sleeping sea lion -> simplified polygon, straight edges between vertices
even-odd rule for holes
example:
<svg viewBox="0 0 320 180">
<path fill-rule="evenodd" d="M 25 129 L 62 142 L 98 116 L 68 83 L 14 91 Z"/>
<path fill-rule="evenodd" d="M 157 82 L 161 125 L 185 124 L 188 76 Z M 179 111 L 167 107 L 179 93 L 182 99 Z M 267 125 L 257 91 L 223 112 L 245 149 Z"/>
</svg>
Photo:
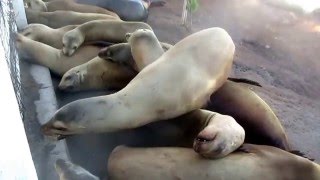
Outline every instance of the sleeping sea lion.
<svg viewBox="0 0 320 180">
<path fill-rule="evenodd" d="M 92 41 L 105 41 L 109 42 L 116 43 L 124 42 L 126 33 L 135 31 L 135 30 L 143 28 L 144 29 L 152 29 L 148 24 L 141 22 L 133 22 L 115 21 L 111 21 L 97 20 L 95 21 L 87 22 L 68 32 L 64 35 L 62 40 L 63 42 L 63 53 L 70 56 L 85 42 Z"/>
<path fill-rule="evenodd" d="M 61 51 L 57 49 L 42 43 L 35 41 L 24 36 L 18 33 L 17 32 L 15 44 L 20 58 L 25 59 L 33 63 L 48 67 L 55 75 L 61 76 L 68 70 L 76 66 L 84 63 L 88 61 L 97 56 L 100 49 L 99 47 L 91 46 L 84 46 L 80 48 L 74 56 L 70 57 L 65 56 Z"/>
<path fill-rule="evenodd" d="M 307 159 L 290 153 L 274 147 L 248 144 L 244 144 L 239 151 L 234 152 L 224 158 L 212 160 L 203 158 L 188 148 L 170 148 L 166 147 L 160 148 L 131 148 L 122 146 L 115 148 L 109 158 L 108 167 L 109 179 L 114 180 L 124 180 L 128 179 L 137 180 L 163 180 L 161 179 L 172 180 L 180 179 L 189 180 L 210 180 L 215 179 L 232 180 L 236 179 L 251 180 L 259 179 L 260 180 L 320 180 L 320 166 L 317 164 Z"/>
<path fill-rule="evenodd" d="M 54 29 L 42 24 L 30 24 L 20 33 L 23 35 L 31 39 L 48 45 L 57 49 L 62 49 L 63 45 L 62 42 L 62 38 L 65 33 L 77 27 L 79 25 L 70 25 L 55 29 Z"/>
<path fill-rule="evenodd" d="M 82 4 L 77 3 L 73 1 L 67 0 L 57 0 L 49 2 L 44 2 L 41 0 L 29 0 L 28 4 L 28 8 L 29 8 L 36 11 L 45 12 L 53 12 L 58 10 L 71 11 L 83 13 L 91 13 L 104 14 L 116 17 L 116 18 L 120 19 L 120 17 L 115 13 L 106 9 L 97 6 Z"/>
<path fill-rule="evenodd" d="M 60 90 L 67 91 L 79 91 L 83 90 L 83 91 L 99 89 L 120 89 L 126 86 L 133 78 L 137 74 L 132 69 L 122 65 L 105 60 L 98 57 L 95 58 L 87 62 L 80 65 L 74 67 L 67 71 L 62 77 L 58 87 Z M 74 58 L 72 56 L 68 58 Z"/>
<path fill-rule="evenodd" d="M 44 12 L 39 12 L 32 10 L 28 8 L 25 8 L 26 16 L 28 24 L 37 23 L 46 25 L 52 28 L 58 28 L 70 25 L 79 25 L 90 21 L 97 20 L 107 20 L 120 21 L 116 17 L 108 15 L 103 14 L 89 13 L 82 13 L 70 11 L 64 11 Z"/>
<path fill-rule="evenodd" d="M 279 120 L 271 109 L 258 95 L 248 88 L 237 83 L 231 82 L 238 79 L 233 79 L 227 81 L 223 86 L 214 93 L 212 95 L 205 109 L 208 109 L 223 114 L 229 115 L 236 119 L 239 124 L 244 127 L 246 134 L 245 142 L 250 143 L 269 145 L 277 147 L 289 151 L 290 149 L 286 134 Z M 129 38 L 129 44 L 118 46 L 114 45 L 106 48 L 99 52 L 100 57 L 110 61 L 127 65 L 138 71 L 151 63 L 157 59 L 157 57 L 161 56 L 163 51 L 159 44 L 159 42 L 153 32 L 149 30 L 138 30 L 138 34 L 136 34 L 135 38 Z M 131 51 L 127 50 L 131 47 Z M 126 36 L 129 37 L 130 33 Z"/>
<path fill-rule="evenodd" d="M 146 67 L 124 88 L 120 91 L 111 95 L 84 99 L 78 100 L 68 104 L 57 111 L 50 121 L 42 127 L 44 133 L 52 136 L 65 137 L 69 135 L 93 132 L 108 132 L 137 127 L 156 121 L 170 119 L 199 108 L 204 105 L 212 93 L 224 83 L 230 71 L 234 53 L 234 44 L 227 32 L 220 28 L 210 28 L 191 35 L 181 41 L 165 53 L 154 63 Z M 175 83 L 174 87 L 171 85 L 172 79 Z M 208 48 L 212 50 L 209 51 L 203 51 Z M 200 53 L 202 58 L 198 59 Z M 182 88 L 187 85 L 189 88 Z M 139 103 L 135 103 L 138 99 Z M 197 74 L 200 76 L 193 76 Z"/>
</svg>

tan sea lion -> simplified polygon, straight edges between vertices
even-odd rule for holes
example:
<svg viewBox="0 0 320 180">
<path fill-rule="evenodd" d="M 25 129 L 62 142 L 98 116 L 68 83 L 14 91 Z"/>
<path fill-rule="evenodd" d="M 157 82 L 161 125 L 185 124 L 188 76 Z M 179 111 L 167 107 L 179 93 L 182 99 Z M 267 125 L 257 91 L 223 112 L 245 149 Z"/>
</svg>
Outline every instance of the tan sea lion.
<svg viewBox="0 0 320 180">
<path fill-rule="evenodd" d="M 120 17 L 115 13 L 106 9 L 96 6 L 84 4 L 80 4 L 73 1 L 67 0 L 57 0 L 49 2 L 44 2 L 41 0 L 29 0 L 28 4 L 28 8 L 29 8 L 36 11 L 45 12 L 53 12 L 58 10 L 71 11 L 85 13 L 91 13 L 104 14 L 116 17 L 116 18 L 120 19 Z"/>
<path fill-rule="evenodd" d="M 54 29 L 42 24 L 30 24 L 20 33 L 23 35 L 31 39 L 48 45 L 57 49 L 62 49 L 63 45 L 62 42 L 62 38 L 65 33 L 77 27 L 79 25 L 70 25 L 55 29 Z"/>
<path fill-rule="evenodd" d="M 208 109 L 223 114 L 229 115 L 236 119 L 239 124 L 244 127 L 246 134 L 246 138 L 245 142 L 249 143 L 262 144 L 274 146 L 288 151 L 290 149 L 286 134 L 279 120 L 271 109 L 258 95 L 248 88 L 232 81 L 233 81 L 238 80 L 231 77 L 232 82 L 228 80 L 225 84 L 212 95 L 205 109 Z M 139 29 L 139 36 L 129 39 L 129 44 L 115 45 L 105 48 L 99 52 L 99 56 L 104 59 L 134 67 L 133 68 L 138 71 L 154 61 L 157 57 L 162 55 L 162 50 L 156 37 L 152 31 L 148 30 L 143 31 Z M 127 50 L 131 47 L 131 51 Z"/>
<path fill-rule="evenodd" d="M 20 58 L 25 59 L 33 63 L 48 67 L 52 72 L 60 76 L 62 76 L 65 72 L 73 67 L 77 66 L 86 62 L 97 56 L 100 49 L 99 47 L 91 46 L 84 46 L 80 48 L 74 56 L 70 57 L 65 56 L 62 51 L 47 45 L 30 39 L 22 35 L 17 33 L 16 36 L 16 40 L 15 44 Z"/>
<path fill-rule="evenodd" d="M 95 176 L 85 169 L 78 165 L 72 163 L 72 162 L 61 159 L 58 159 L 55 164 L 55 168 L 57 173 L 58 173 L 59 177 L 60 180 L 99 180 L 99 178 Z"/>
<path fill-rule="evenodd" d="M 93 132 L 108 132 L 137 127 L 156 121 L 170 119 L 199 108 L 204 105 L 212 93 L 224 83 L 230 71 L 234 53 L 234 44 L 227 32 L 220 28 L 210 28 L 191 35 L 182 40 L 164 54 L 155 62 L 145 68 L 124 88 L 116 93 L 106 96 L 97 97 L 78 100 L 68 104 L 57 111 L 50 121 L 42 127 L 44 133 L 51 136 L 65 137 L 69 135 Z M 166 84 L 173 81 L 176 83 L 174 86 Z M 200 53 L 202 58 L 198 59 Z"/>
<path fill-rule="evenodd" d="M 133 22 L 115 21 L 111 21 L 97 20 L 95 21 L 87 22 L 68 32 L 63 36 L 63 46 L 64 44 L 63 51 L 65 55 L 71 56 L 84 42 L 93 41 L 106 41 L 114 43 L 118 43 L 123 42 L 126 40 L 125 36 L 127 32 L 132 32 L 138 29 L 152 29 L 148 24 L 141 22 Z"/>
<path fill-rule="evenodd" d="M 161 179 L 172 180 L 180 179 L 189 180 L 210 180 L 215 179 L 232 180 L 236 179 L 251 180 L 257 179 L 262 180 L 320 180 L 320 166 L 317 164 L 307 159 L 290 153 L 274 147 L 248 144 L 244 144 L 240 149 L 243 150 L 234 152 L 224 158 L 212 160 L 202 158 L 197 154 L 188 148 L 132 148 L 121 146 L 116 148 L 109 157 L 108 166 L 109 179 L 116 180 L 147 180 L 151 179 L 156 180 L 163 180 Z"/>
<path fill-rule="evenodd" d="M 52 28 L 58 28 L 63 27 L 69 25 L 79 25 L 90 21 L 97 20 L 107 20 L 120 21 L 117 18 L 112 16 L 103 14 L 87 13 L 82 13 L 70 11 L 64 11 L 44 12 L 39 12 L 25 8 L 26 15 L 28 24 L 37 23 L 46 25 Z"/>
</svg>

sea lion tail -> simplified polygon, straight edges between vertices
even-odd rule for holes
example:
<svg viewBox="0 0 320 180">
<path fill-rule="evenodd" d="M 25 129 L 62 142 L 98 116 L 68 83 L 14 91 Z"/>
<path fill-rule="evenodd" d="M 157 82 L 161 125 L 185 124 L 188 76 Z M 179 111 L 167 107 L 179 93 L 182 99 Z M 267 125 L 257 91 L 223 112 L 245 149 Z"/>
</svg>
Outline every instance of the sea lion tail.
<svg viewBox="0 0 320 180">
<path fill-rule="evenodd" d="M 244 83 L 260 87 L 261 87 L 263 86 L 259 83 L 255 81 L 243 78 L 233 78 L 229 77 L 228 80 L 239 83 Z"/>
<path fill-rule="evenodd" d="M 297 150 L 291 150 L 293 151 L 288 151 L 293 154 L 307 159 L 311 161 L 314 161 L 315 159 L 310 158 L 305 155 L 306 154 L 302 152 Z"/>
</svg>

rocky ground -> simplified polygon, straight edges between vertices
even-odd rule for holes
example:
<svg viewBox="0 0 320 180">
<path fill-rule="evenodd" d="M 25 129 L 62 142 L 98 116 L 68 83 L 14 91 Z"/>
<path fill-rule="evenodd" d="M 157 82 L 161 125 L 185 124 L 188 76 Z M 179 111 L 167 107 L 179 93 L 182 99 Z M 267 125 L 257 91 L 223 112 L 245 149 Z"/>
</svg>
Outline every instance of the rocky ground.
<svg viewBox="0 0 320 180">
<path fill-rule="evenodd" d="M 294 149 L 300 150 L 306 153 L 310 157 L 320 161 L 320 85 L 320 63 L 319 59 L 320 51 L 320 9 L 310 13 L 305 13 L 301 9 L 272 2 L 274 1 L 250 0 L 243 1 L 231 0 L 226 1 L 220 0 L 200 0 L 200 7 L 192 16 L 193 22 L 192 27 L 186 28 L 180 25 L 183 0 L 169 0 L 164 7 L 157 7 L 151 8 L 148 22 L 154 29 L 158 37 L 162 41 L 174 44 L 187 35 L 205 28 L 217 26 L 226 29 L 232 37 L 236 45 L 236 54 L 232 76 L 252 79 L 261 83 L 264 88 L 254 88 L 254 91 L 258 93 L 273 109 L 276 113 L 286 129 L 290 142 Z"/>
</svg>

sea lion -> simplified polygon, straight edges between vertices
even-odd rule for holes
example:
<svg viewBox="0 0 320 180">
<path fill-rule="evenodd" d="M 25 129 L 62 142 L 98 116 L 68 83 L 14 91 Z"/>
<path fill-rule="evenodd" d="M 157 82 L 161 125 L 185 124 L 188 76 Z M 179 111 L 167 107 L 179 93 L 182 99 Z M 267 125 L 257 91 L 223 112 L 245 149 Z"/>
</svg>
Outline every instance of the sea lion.
<svg viewBox="0 0 320 180">
<path fill-rule="evenodd" d="M 120 17 L 115 13 L 106 9 L 97 6 L 82 4 L 77 3 L 73 1 L 59 0 L 57 0 L 49 2 L 44 2 L 41 0 L 29 0 L 28 4 L 28 8 L 29 8 L 36 11 L 47 12 L 51 12 L 59 10 L 70 11 L 78 12 L 83 13 L 91 13 L 104 14 L 116 17 L 116 18 L 120 19 Z"/>
<path fill-rule="evenodd" d="M 220 28 L 210 28 L 198 32 L 187 37 L 182 40 L 162 55 L 157 61 L 146 67 L 124 88 L 116 93 L 109 95 L 78 100 L 70 103 L 64 106 L 57 111 L 50 121 L 42 126 L 42 130 L 46 135 L 55 136 L 62 138 L 69 135 L 93 132 L 110 132 L 125 129 L 138 127 L 156 121 L 165 120 L 179 116 L 185 113 L 202 107 L 209 98 L 211 94 L 221 86 L 225 82 L 230 71 L 233 59 L 235 47 L 231 38 L 226 31 Z M 174 80 L 175 85 L 169 85 Z M 198 59 L 199 55 L 201 55 L 202 59 Z"/>
<path fill-rule="evenodd" d="M 76 2 L 84 4 L 89 4 L 105 8 L 106 9 L 110 10 L 116 13 L 120 16 L 120 18 L 126 21 L 146 21 L 148 16 L 148 4 L 141 0 L 93 0 L 87 1 L 89 0 L 76 0 Z"/>
<path fill-rule="evenodd" d="M 247 87 L 240 84 L 229 81 L 227 81 L 219 90 L 212 94 L 206 108 L 213 111 L 229 115 L 236 119 L 239 124 L 244 127 L 246 133 L 246 137 L 245 142 L 248 142 L 256 144 L 269 145 L 273 146 L 289 151 L 290 148 L 285 131 L 279 120 L 273 111 L 267 103 L 263 100 L 254 92 Z"/>
<path fill-rule="evenodd" d="M 132 22 L 116 21 L 94 20 L 96 21 L 87 22 L 68 32 L 64 35 L 62 40 L 63 42 L 63 53 L 70 56 L 85 42 L 92 41 L 106 41 L 116 43 L 124 42 L 126 39 L 125 37 L 126 33 L 135 31 L 135 30 L 143 28 L 144 29 L 152 29 L 148 24 L 141 22 Z"/>
<path fill-rule="evenodd" d="M 58 28 L 63 27 L 69 25 L 79 25 L 90 21 L 97 20 L 107 20 L 120 21 L 117 18 L 112 16 L 103 14 L 87 13 L 82 13 L 70 11 L 64 11 L 44 12 L 39 12 L 25 8 L 26 15 L 28 24 L 35 23 L 43 24 L 48 26 L 52 28 Z"/>
<path fill-rule="evenodd" d="M 25 59 L 33 63 L 48 67 L 54 74 L 61 76 L 68 70 L 76 66 L 84 63 L 88 61 L 97 56 L 100 49 L 99 47 L 91 46 L 84 46 L 80 48 L 74 56 L 70 57 L 65 56 L 61 51 L 57 49 L 47 45 L 30 39 L 18 33 L 16 35 L 16 40 L 15 44 L 20 58 Z"/>
<path fill-rule="evenodd" d="M 258 95 L 248 88 L 232 81 L 238 81 L 238 79 L 233 78 L 225 82 L 222 87 L 212 94 L 210 100 L 205 108 L 219 113 L 229 115 L 236 119 L 239 124 L 244 127 L 246 134 L 245 142 L 249 143 L 269 145 L 277 147 L 289 151 L 290 149 L 286 134 L 279 120 L 272 110 Z M 135 37 L 129 38 L 129 44 L 124 44 L 120 46 L 113 45 L 104 49 L 99 52 L 99 57 L 110 61 L 127 65 L 140 72 L 140 70 L 154 61 L 160 56 L 162 55 L 162 49 L 157 38 L 151 30 L 137 30 Z M 131 51 L 127 50 L 131 47 Z M 130 33 L 126 36 L 129 37 Z"/>
<path fill-rule="evenodd" d="M 102 89 L 120 89 L 126 86 L 133 78 L 136 74 L 132 69 L 125 66 L 119 64 L 104 60 L 98 57 L 96 57 L 89 61 L 78 66 L 72 68 L 65 73 L 61 79 L 61 81 L 58 86 L 60 90 L 67 91 L 74 91 Z M 73 59 L 73 56 L 69 57 Z"/>
<path fill-rule="evenodd" d="M 244 144 L 239 151 L 234 152 L 224 158 L 212 160 L 199 157 L 195 152 L 188 148 L 170 148 L 166 147 L 160 148 L 131 148 L 122 146 L 115 148 L 109 157 L 108 166 L 109 179 L 116 180 L 124 180 L 128 179 L 137 180 L 149 180 L 147 179 L 160 180 L 164 179 L 169 180 L 180 179 L 191 180 L 195 179 L 200 180 L 222 179 L 227 180 L 241 179 L 250 180 L 254 179 L 265 180 L 300 180 L 304 179 L 313 180 L 320 180 L 320 166 L 317 164 L 307 159 L 290 153 L 274 147 L 260 145 Z"/>
<path fill-rule="evenodd" d="M 99 178 L 95 176 L 85 169 L 78 165 L 72 163 L 72 162 L 61 159 L 58 159 L 55 164 L 55 168 L 57 173 L 58 173 L 60 180 L 99 180 Z"/>
<path fill-rule="evenodd" d="M 62 38 L 65 33 L 77 27 L 79 25 L 70 25 L 55 29 L 54 29 L 42 24 L 30 24 L 20 33 L 23 35 L 31 39 L 48 45 L 57 49 L 62 49 L 63 45 L 62 42 Z"/>
</svg>

